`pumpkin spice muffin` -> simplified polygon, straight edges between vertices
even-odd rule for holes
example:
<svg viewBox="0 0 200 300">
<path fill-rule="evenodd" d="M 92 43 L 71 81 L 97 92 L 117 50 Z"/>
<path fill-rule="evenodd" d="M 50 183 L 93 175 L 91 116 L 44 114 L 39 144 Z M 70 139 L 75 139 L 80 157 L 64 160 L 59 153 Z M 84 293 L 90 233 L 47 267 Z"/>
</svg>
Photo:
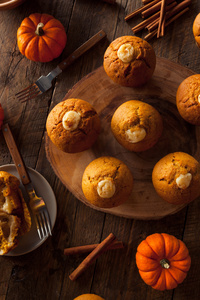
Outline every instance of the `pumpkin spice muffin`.
<svg viewBox="0 0 200 300">
<path fill-rule="evenodd" d="M 200 125 L 200 74 L 196 74 L 186 78 L 179 86 L 176 95 L 176 102 L 177 108 L 179 112 L 183 119 L 190 123 L 194 125 Z"/>
<path fill-rule="evenodd" d="M 79 99 L 72 98 L 61 102 L 53 108 L 48 116 L 46 124 L 47 133 L 52 142 L 60 149 L 65 152 L 71 153 L 75 153 L 83 151 L 89 148 L 93 145 L 97 138 L 100 132 L 100 120 L 97 113 L 93 107 L 87 102 L 83 100 Z"/>
<path fill-rule="evenodd" d="M 118 206 L 125 202 L 128 198 L 131 193 L 133 186 L 133 176 L 128 168 L 123 162 L 116 158 L 107 156 L 103 156 L 92 161 L 86 168 L 83 175 L 82 180 L 82 189 L 85 196 L 88 201 L 92 204 L 98 207 L 105 208 L 110 208 Z"/>
<path fill-rule="evenodd" d="M 155 69 L 156 63 L 156 56 L 154 51 L 150 44 L 144 40 L 138 37 L 134 36 L 123 36 L 114 40 L 109 46 L 105 52 L 103 65 L 104 69 L 107 74 L 114 82 L 124 86 L 132 87 L 136 87 L 144 85 L 152 76 Z"/>
<path fill-rule="evenodd" d="M 161 116 L 157 110 L 152 106 L 144 102 L 136 100 L 130 100 L 120 105 L 114 113 L 111 122 L 111 128 L 114 135 L 117 140 L 122 146 L 130 151 L 138 152 L 147 150 L 156 144 L 158 140 L 162 133 L 163 128 L 163 124 Z"/>
<path fill-rule="evenodd" d="M 152 181 L 155 189 L 159 196 L 169 203 L 174 204 L 186 204 L 192 201 L 197 198 L 200 194 L 200 165 L 198 161 L 188 154 L 183 152 L 175 152 L 167 155 L 157 162 L 157 163 L 154 167 L 152 174 Z"/>
<path fill-rule="evenodd" d="M 196 17 L 193 23 L 193 34 L 197 45 L 200 49 L 200 12 Z"/>
</svg>

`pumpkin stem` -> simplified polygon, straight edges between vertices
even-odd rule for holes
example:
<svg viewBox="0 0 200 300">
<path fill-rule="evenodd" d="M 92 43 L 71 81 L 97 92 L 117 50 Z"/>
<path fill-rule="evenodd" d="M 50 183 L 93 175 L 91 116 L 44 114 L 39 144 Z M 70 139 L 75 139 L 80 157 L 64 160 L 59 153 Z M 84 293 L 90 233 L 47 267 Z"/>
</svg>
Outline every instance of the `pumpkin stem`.
<svg viewBox="0 0 200 300">
<path fill-rule="evenodd" d="M 42 23 L 38 23 L 35 33 L 39 36 L 41 36 L 45 33 L 44 32 L 42 28 L 44 27 L 44 24 Z"/>
<path fill-rule="evenodd" d="M 170 264 L 168 260 L 166 258 L 161 260 L 160 259 L 160 263 L 163 268 L 168 269 L 170 268 Z"/>
</svg>

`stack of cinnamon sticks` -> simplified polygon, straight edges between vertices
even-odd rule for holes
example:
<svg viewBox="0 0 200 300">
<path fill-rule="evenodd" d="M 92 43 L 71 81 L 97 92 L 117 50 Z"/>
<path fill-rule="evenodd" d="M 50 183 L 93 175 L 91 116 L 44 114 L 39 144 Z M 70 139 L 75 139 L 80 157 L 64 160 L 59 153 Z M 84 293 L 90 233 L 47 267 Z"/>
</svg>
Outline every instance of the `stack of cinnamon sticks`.
<svg viewBox="0 0 200 300">
<path fill-rule="evenodd" d="M 136 33 L 143 29 L 147 29 L 149 33 L 143 38 L 146 40 L 150 40 L 153 36 L 157 35 L 157 38 L 164 36 L 164 32 L 165 28 L 179 17 L 189 10 L 189 6 L 192 0 L 184 0 L 178 4 L 175 0 L 142 0 L 142 6 L 131 13 L 125 17 L 126 21 L 130 19 L 139 14 L 145 19 L 145 20 L 140 23 L 132 28 L 132 32 Z"/>
</svg>

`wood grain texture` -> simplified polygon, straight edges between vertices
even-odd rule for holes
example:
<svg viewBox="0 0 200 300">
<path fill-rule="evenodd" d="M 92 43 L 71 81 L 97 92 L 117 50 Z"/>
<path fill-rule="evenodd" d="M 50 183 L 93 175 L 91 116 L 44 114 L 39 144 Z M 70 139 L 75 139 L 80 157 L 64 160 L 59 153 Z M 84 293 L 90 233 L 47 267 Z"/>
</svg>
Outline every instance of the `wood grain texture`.
<svg viewBox="0 0 200 300">
<path fill-rule="evenodd" d="M 141 0 L 117 0 L 115 6 L 98 0 L 54 0 L 50 1 L 42 0 L 26 0 L 23 4 L 12 10 L 1 12 L 0 17 L 1 34 L 0 39 L 1 56 L 0 65 L 0 100 L 5 112 L 5 118 L 9 123 L 21 153 L 27 166 L 34 168 L 42 174 L 50 183 L 55 193 L 58 204 L 58 214 L 52 237 L 47 240 L 40 248 L 26 255 L 19 257 L 0 257 L 1 269 L 0 299 L 13 300 L 30 299 L 71 300 L 83 293 L 95 293 L 108 300 L 153 300 L 178 300 L 199 299 L 200 291 L 200 266 L 198 257 L 200 246 L 199 232 L 200 226 L 199 220 L 200 204 L 199 198 L 175 214 L 167 216 L 159 220 L 150 220 L 146 221 L 124 218 L 92 209 L 80 201 L 66 188 L 55 174 L 46 158 L 44 137 L 46 118 L 49 112 L 79 80 L 102 65 L 104 51 L 111 41 L 122 35 L 132 35 L 131 28 L 142 20 L 139 16 L 126 23 L 123 18 L 135 9 L 141 6 Z M 146 236 L 156 232 L 164 232 L 172 234 L 186 243 L 190 252 L 192 260 L 192 265 L 186 279 L 176 290 L 161 292 L 154 290 L 146 285 L 140 278 L 135 262 L 135 255 L 137 246 Z M 66 47 L 59 58 L 47 64 L 36 63 L 29 61 L 19 53 L 16 42 L 16 31 L 24 17 L 36 12 L 49 13 L 61 21 L 66 30 L 68 39 Z M 167 28 L 164 37 L 160 39 L 153 38 L 150 42 L 158 57 L 164 57 L 174 62 L 179 63 L 198 73 L 200 52 L 194 42 L 192 34 L 192 23 L 200 7 L 200 1 L 192 1 L 189 12 Z M 45 75 L 60 62 L 100 29 L 104 30 L 107 34 L 107 38 L 89 51 L 72 65 L 55 80 L 53 89 L 32 101 L 23 105 L 12 97 L 16 92 L 29 85 L 43 74 Z M 100 258 L 75 282 L 71 282 L 68 277 L 77 265 L 84 259 L 84 255 L 77 257 L 64 257 L 63 248 L 94 243 L 100 243 L 112 231 L 116 237 L 124 242 L 126 248 L 108 252 Z M 0 137 L 1 153 L 0 158 L 0 164 L 13 163 L 1 132 Z M 143 30 L 138 36 L 142 37 L 147 33 Z M 189 141 L 187 149 L 192 149 Z"/>
<path fill-rule="evenodd" d="M 80 153 L 74 154 L 65 153 L 54 146 L 48 137 L 46 137 L 46 148 L 47 156 L 56 174 L 71 192 L 80 200 L 89 206 L 104 212 L 111 213 L 120 216 L 141 219 L 157 219 L 176 212 L 185 206 L 183 205 L 172 205 L 167 203 L 160 198 L 155 191 L 151 180 L 151 176 L 153 168 L 156 162 L 168 153 L 179 151 L 189 153 L 195 157 L 199 152 L 198 141 L 200 137 L 198 130 L 184 122 L 177 111 L 175 101 L 176 91 L 180 83 L 187 77 L 195 73 L 190 70 L 161 58 L 157 58 L 157 64 L 155 72 L 150 82 L 141 88 L 130 88 L 122 87 L 112 82 L 105 73 L 103 67 L 98 69 L 84 78 L 71 89 L 63 99 L 79 98 L 91 103 L 96 110 L 100 117 L 101 121 L 102 130 L 97 142 L 92 148 Z M 84 196 L 81 187 L 82 175 L 87 165 L 93 160 L 103 155 L 116 157 L 124 162 L 130 169 L 133 175 L 135 184 L 131 195 L 128 201 L 117 207 L 110 209 L 101 209 L 94 206 L 89 203 Z M 162 136 L 159 141 L 154 147 L 147 151 L 136 153 L 131 152 L 125 149 L 117 142 L 112 133 L 110 126 L 110 122 L 113 114 L 117 107 L 129 100 L 140 100 L 148 103 L 155 107 L 160 113 L 163 119 L 164 129 Z"/>
</svg>

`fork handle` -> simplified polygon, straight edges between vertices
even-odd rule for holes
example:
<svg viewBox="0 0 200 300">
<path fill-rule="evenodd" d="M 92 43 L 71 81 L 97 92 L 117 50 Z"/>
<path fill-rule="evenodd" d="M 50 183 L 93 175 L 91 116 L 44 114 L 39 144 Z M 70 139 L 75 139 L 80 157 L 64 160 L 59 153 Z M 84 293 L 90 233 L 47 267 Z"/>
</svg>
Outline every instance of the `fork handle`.
<svg viewBox="0 0 200 300">
<path fill-rule="evenodd" d="M 66 69 L 69 65 L 70 65 L 77 59 L 87 51 L 90 49 L 106 36 L 106 33 L 102 30 L 101 29 L 98 33 L 93 36 L 87 41 L 83 44 L 77 49 L 69 56 L 59 64 L 58 63 L 58 67 L 62 70 Z"/>
<path fill-rule="evenodd" d="M 23 184 L 26 185 L 30 183 L 31 181 L 22 158 L 20 153 L 16 144 L 13 136 L 8 123 L 7 123 L 2 126 L 2 131 L 7 145 L 13 160 L 17 169 L 19 175 Z"/>
</svg>

